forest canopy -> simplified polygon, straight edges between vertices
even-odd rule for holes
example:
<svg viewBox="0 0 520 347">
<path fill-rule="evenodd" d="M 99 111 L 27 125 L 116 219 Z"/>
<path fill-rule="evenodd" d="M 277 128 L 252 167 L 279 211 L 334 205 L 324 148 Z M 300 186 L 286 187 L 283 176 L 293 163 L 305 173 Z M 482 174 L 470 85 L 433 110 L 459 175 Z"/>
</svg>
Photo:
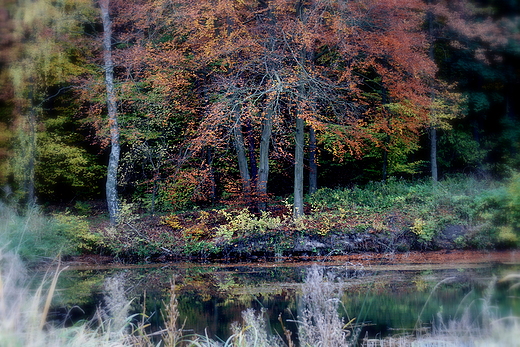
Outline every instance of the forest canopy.
<svg viewBox="0 0 520 347">
<path fill-rule="evenodd" d="M 109 202 L 124 199 L 137 203 L 148 212 L 180 210 L 200 205 L 222 202 L 263 210 L 276 197 L 292 196 L 294 217 L 304 213 L 303 196 L 321 187 L 349 186 L 396 177 L 437 179 L 460 173 L 500 179 L 520 170 L 520 98 L 520 5 L 517 0 L 199 0 L 99 0 L 2 0 L 0 15 L 0 180 L 2 198 L 19 203 L 65 203 L 107 197 Z"/>
</svg>

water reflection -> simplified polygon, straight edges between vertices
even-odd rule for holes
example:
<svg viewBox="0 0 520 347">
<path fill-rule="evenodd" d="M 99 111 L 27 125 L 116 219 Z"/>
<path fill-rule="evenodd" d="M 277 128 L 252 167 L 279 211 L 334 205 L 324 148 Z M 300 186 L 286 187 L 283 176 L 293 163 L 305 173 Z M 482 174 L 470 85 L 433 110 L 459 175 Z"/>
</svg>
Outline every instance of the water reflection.
<svg viewBox="0 0 520 347">
<path fill-rule="evenodd" d="M 131 308 L 132 313 L 145 313 L 152 327 L 158 330 L 163 324 L 160 311 L 164 301 L 168 299 L 170 280 L 175 279 L 181 322 L 185 320 L 185 330 L 225 340 L 230 334 L 231 323 L 239 320 L 243 311 L 250 307 L 258 311 L 265 309 L 270 328 L 283 335 L 280 316 L 285 327 L 297 334 L 296 321 L 302 319 L 302 287 L 311 264 L 296 266 L 269 266 L 229 266 L 186 264 L 169 264 L 155 267 L 130 267 L 122 269 L 80 270 L 68 270 L 63 272 L 58 283 L 60 290 L 54 299 L 52 319 L 69 324 L 93 317 L 96 309 L 103 301 L 106 282 L 116 276 L 124 277 L 124 289 L 126 297 L 133 300 Z M 386 336 L 390 334 L 408 333 L 443 317 L 447 319 L 460 317 L 469 309 L 473 318 L 477 321 L 486 291 L 493 278 L 501 278 L 512 272 L 520 272 L 520 266 L 515 264 L 487 265 L 460 268 L 410 267 L 389 268 L 382 266 L 369 266 L 353 263 L 346 263 L 341 265 L 320 265 L 324 281 L 333 284 L 339 295 L 339 312 L 347 323 L 353 319 L 350 329 L 354 332 L 358 328 L 361 337 Z M 507 284 L 498 283 L 494 288 L 491 303 L 499 315 L 520 315 L 520 300 L 514 292 L 510 292 Z"/>
</svg>

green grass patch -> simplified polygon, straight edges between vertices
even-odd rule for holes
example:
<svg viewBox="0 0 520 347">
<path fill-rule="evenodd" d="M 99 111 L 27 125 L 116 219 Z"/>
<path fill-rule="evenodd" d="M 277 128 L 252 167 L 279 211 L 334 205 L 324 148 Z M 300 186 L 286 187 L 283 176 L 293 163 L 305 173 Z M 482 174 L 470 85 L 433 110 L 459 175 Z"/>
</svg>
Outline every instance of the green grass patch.
<svg viewBox="0 0 520 347">
<path fill-rule="evenodd" d="M 50 215 L 45 215 L 39 207 L 34 207 L 20 213 L 13 208 L 5 205 L 0 205 L 0 241 L 3 246 L 4 251 L 13 251 L 25 260 L 30 261 L 36 261 L 46 258 L 54 258 L 59 255 L 63 256 L 74 255 L 83 252 L 90 252 L 94 250 L 99 239 L 95 235 L 90 233 L 90 227 L 85 217 L 75 216 L 69 213 L 65 213 Z"/>
<path fill-rule="evenodd" d="M 461 225 L 475 233 L 467 235 L 467 240 L 460 239 L 459 245 L 469 245 L 479 248 L 493 246 L 498 240 L 497 218 L 505 212 L 508 217 L 508 225 L 517 226 L 520 214 L 515 214 L 517 206 L 514 198 L 517 186 L 510 184 L 508 189 L 496 182 L 464 177 L 452 177 L 439 182 L 424 180 L 413 182 L 395 179 L 384 182 L 372 182 L 364 186 L 358 186 L 347 189 L 336 189 L 324 188 L 308 197 L 307 201 L 313 211 L 307 218 L 307 224 L 312 224 L 314 219 L 324 221 L 315 229 L 321 234 L 326 234 L 327 230 L 339 229 L 344 230 L 354 223 L 353 229 L 377 232 L 407 229 L 416 235 L 419 243 L 428 245 L 449 225 Z M 391 219 L 400 216 L 401 225 L 392 225 Z M 508 243 L 512 241 L 511 233 L 502 232 Z M 507 197 L 496 196 L 501 192 L 508 192 Z M 518 199 L 518 211 L 520 211 L 520 199 Z M 333 219 L 336 225 L 330 225 Z M 517 188 L 520 192 L 520 181 Z"/>
</svg>

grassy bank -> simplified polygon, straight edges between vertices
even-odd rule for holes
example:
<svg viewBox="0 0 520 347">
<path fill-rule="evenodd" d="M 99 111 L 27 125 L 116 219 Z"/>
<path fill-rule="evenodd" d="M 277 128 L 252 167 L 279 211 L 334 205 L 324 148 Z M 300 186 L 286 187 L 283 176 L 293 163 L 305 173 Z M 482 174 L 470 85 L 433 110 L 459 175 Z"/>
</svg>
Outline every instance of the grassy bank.
<svg viewBox="0 0 520 347">
<path fill-rule="evenodd" d="M 41 208 L 36 206 L 21 212 L 15 208 L 0 203 L 0 242 L 3 246 L 3 251 L 10 251 L 20 256 L 23 260 L 33 262 L 51 261 L 59 255 L 63 258 L 83 253 L 96 251 L 101 238 L 90 230 L 89 224 L 84 216 L 76 216 L 68 212 L 48 214 L 43 212 Z"/>
<path fill-rule="evenodd" d="M 497 182 L 461 177 L 457 177 L 434 183 L 428 180 L 415 182 L 393 179 L 385 183 L 374 182 L 362 187 L 340 188 L 336 189 L 324 188 L 306 197 L 306 215 L 294 221 L 291 215 L 291 198 L 272 200 L 267 211 L 255 213 L 245 207 L 233 208 L 222 206 L 215 208 L 166 213 L 159 216 L 151 216 L 142 212 L 138 204 L 123 203 L 118 225 L 112 227 L 102 215 L 103 211 L 94 211 L 88 203 L 82 203 L 64 212 L 44 214 L 37 207 L 20 213 L 7 206 L 0 206 L 0 215 L 5 222 L 0 227 L 0 239 L 25 259 L 53 258 L 59 252 L 62 256 L 90 253 L 114 255 L 125 261 L 155 260 L 160 261 L 191 257 L 196 258 L 240 259 L 254 257 L 272 257 L 302 255 L 331 255 L 355 252 L 396 252 L 414 250 L 459 249 L 490 249 L 518 247 L 520 231 L 520 176 L 515 176 L 507 182 Z"/>
<path fill-rule="evenodd" d="M 348 321 L 338 314 L 345 286 L 342 279 L 327 277 L 321 268 L 315 266 L 308 269 L 299 297 L 296 314 L 292 321 L 297 325 L 297 336 L 284 329 L 288 321 L 282 323 L 280 332 L 269 329 L 264 312 L 247 309 L 242 312 L 242 319 L 233 325 L 225 341 L 194 334 L 184 328 L 178 308 L 174 282 L 170 285 L 169 297 L 161 312 L 130 314 L 130 307 L 133 303 L 133 298 L 127 297 L 125 276 L 117 275 L 106 278 L 104 288 L 104 299 L 100 303 L 95 317 L 88 321 L 82 321 L 71 327 L 65 327 L 61 323 L 48 321 L 47 316 L 55 293 L 59 290 L 56 285 L 60 270 L 50 271 L 37 289 L 29 288 L 27 272 L 19 257 L 11 253 L 0 252 L 0 345 L 8 347 L 21 346 L 37 347 L 44 346 L 112 346 L 245 347 L 281 347 L 285 346 L 326 347 L 354 346 L 359 342 L 366 346 L 518 346 L 520 327 L 520 317 L 503 317 L 496 315 L 491 299 L 496 283 L 493 279 L 482 299 L 481 311 L 474 317 L 467 310 L 457 319 L 449 318 L 439 319 L 431 331 L 422 330 L 419 318 L 417 331 L 408 335 L 383 339 L 359 339 L 359 322 L 349 318 Z M 500 280 L 507 283 L 513 294 L 517 293 L 520 276 L 511 275 Z M 149 321 L 154 314 L 161 314 L 164 318 L 163 326 L 151 331 Z"/>
<path fill-rule="evenodd" d="M 516 176 L 509 181 L 502 183 L 463 177 L 457 177 L 434 183 L 428 180 L 415 182 L 393 179 L 385 183 L 373 182 L 363 187 L 341 188 L 336 189 L 324 188 L 306 198 L 306 215 L 294 221 L 291 215 L 291 198 L 271 202 L 267 211 L 255 213 L 246 208 L 231 208 L 226 207 L 170 213 L 155 218 L 140 214 L 137 205 L 124 205 L 121 222 L 116 228 L 98 224 L 95 229 L 102 237 L 102 246 L 109 252 L 124 257 L 173 258 L 182 257 L 215 258 L 244 258 L 255 256 L 329 255 L 368 251 L 385 252 L 416 250 L 453 249 L 489 249 L 517 247 L 519 243 L 520 199 L 520 178 Z"/>
</svg>

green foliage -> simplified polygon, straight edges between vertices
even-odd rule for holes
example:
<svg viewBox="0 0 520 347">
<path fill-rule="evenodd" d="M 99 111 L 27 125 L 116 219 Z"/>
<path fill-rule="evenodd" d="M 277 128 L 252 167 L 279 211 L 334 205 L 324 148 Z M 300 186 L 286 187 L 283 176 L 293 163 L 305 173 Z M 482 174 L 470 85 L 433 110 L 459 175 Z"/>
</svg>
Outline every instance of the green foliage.
<svg viewBox="0 0 520 347">
<path fill-rule="evenodd" d="M 383 140 L 386 144 L 388 164 L 387 174 L 397 176 L 405 174 L 417 174 L 422 164 L 424 164 L 422 160 L 413 160 L 413 154 L 419 150 L 420 146 L 417 140 L 418 138 L 416 133 L 405 127 L 392 135 L 380 134 L 386 137 L 388 135 L 387 140 Z M 384 106 L 393 114 L 391 121 L 399 123 L 399 128 L 404 121 L 400 119 L 399 115 L 409 119 L 420 118 L 416 115 L 416 111 L 411 103 L 405 102 L 403 103 L 391 103 Z"/>
<path fill-rule="evenodd" d="M 121 241 L 123 235 L 119 229 L 114 226 L 109 226 L 103 229 L 102 238 L 100 245 L 103 249 L 116 256 L 125 253 L 128 248 L 129 248 L 126 243 Z"/>
<path fill-rule="evenodd" d="M 247 209 L 243 209 L 237 212 L 228 212 L 223 210 L 219 212 L 225 217 L 227 224 L 224 224 L 217 228 L 215 233 L 217 237 L 221 237 L 227 240 L 229 240 L 235 236 L 241 236 L 254 233 L 264 233 L 268 230 L 279 228 L 282 224 L 282 221 L 280 217 L 273 217 L 269 212 L 263 211 L 261 215 L 257 217 Z"/>
<path fill-rule="evenodd" d="M 367 231 L 378 232 L 395 230 L 396 226 L 401 229 L 406 226 L 402 223 L 408 224 L 408 228 L 416 237 L 418 242 L 426 246 L 430 245 L 440 236 L 440 232 L 449 225 L 463 225 L 468 226 L 483 225 L 487 223 L 483 215 L 483 206 L 489 203 L 489 196 L 496 188 L 489 182 L 463 177 L 452 177 L 437 183 L 426 180 L 413 183 L 402 180 L 390 179 L 387 183 L 377 182 L 371 182 L 363 187 L 357 186 L 351 189 L 337 189 L 323 188 L 307 198 L 314 213 L 306 217 L 304 228 L 315 230 L 319 235 L 325 235 L 332 230 L 343 230 L 347 227 L 363 232 Z M 475 228 L 475 234 L 471 236 L 473 244 L 490 246 L 489 227 Z M 381 220 L 381 216 L 390 216 L 399 215 L 404 219 L 399 225 Z M 488 219 L 498 215 L 496 209 L 489 212 Z M 457 243 L 461 246 L 467 244 L 465 238 L 459 238 Z"/>
<path fill-rule="evenodd" d="M 151 239 L 134 228 L 129 230 L 119 226 L 110 226 L 105 228 L 99 243 L 100 247 L 109 253 L 117 256 L 131 258 L 144 259 L 152 255 L 156 254 L 161 250 L 161 246 L 168 246 L 159 241 Z"/>
<path fill-rule="evenodd" d="M 471 168 L 478 168 L 485 162 L 485 158 L 489 151 L 482 147 L 472 134 L 467 131 L 467 129 L 456 128 L 445 133 L 440 137 L 438 147 L 438 157 L 439 165 L 449 170 L 458 170 L 462 168 L 466 169 Z"/>
<path fill-rule="evenodd" d="M 479 202 L 479 215 L 483 220 L 487 221 L 496 233 L 496 238 L 501 246 L 519 246 L 520 228 L 520 173 L 515 173 L 508 181 L 505 186 L 492 190 L 484 197 Z"/>
<path fill-rule="evenodd" d="M 68 212 L 55 214 L 53 215 L 57 225 L 57 230 L 67 238 L 74 249 L 80 253 L 91 253 L 95 251 L 101 241 L 101 235 L 91 232 L 89 223 L 86 219 L 86 216 L 80 216 L 74 215 L 67 211 Z"/>
<path fill-rule="evenodd" d="M 133 204 L 122 204 L 120 225 L 104 229 L 102 240 L 94 240 L 92 244 L 97 244 L 107 252 L 120 256 L 140 259 L 162 254 L 209 257 L 217 254 L 242 255 L 263 252 L 267 254 L 282 254 L 293 249 L 299 236 L 304 241 L 302 250 L 313 244 L 324 244 L 316 252 L 332 252 L 337 249 L 327 245 L 337 238 L 341 239 L 360 232 L 363 245 L 349 242 L 350 246 L 375 251 L 385 249 L 403 250 L 412 248 L 431 249 L 445 246 L 461 248 L 469 247 L 488 248 L 497 245 L 513 245 L 516 241 L 516 230 L 505 216 L 520 215 L 516 200 L 504 197 L 514 195 L 519 188 L 514 181 L 509 188 L 499 188 L 491 182 L 461 176 L 448 178 L 436 183 L 429 180 L 411 182 L 403 180 L 390 179 L 386 182 L 371 182 L 367 185 L 343 189 L 322 188 L 307 199 L 312 211 L 296 221 L 284 217 L 283 212 L 275 216 L 267 211 L 258 216 L 247 209 L 233 210 L 203 210 L 163 216 L 158 222 L 169 229 L 158 233 L 154 230 L 150 231 L 146 219 L 140 219 Z M 90 239 L 83 237 L 79 242 L 88 243 Z M 284 208 L 290 211 L 289 205 Z M 83 250 L 88 246 L 80 246 Z"/>
<path fill-rule="evenodd" d="M 407 182 L 402 180 L 390 179 L 387 183 L 381 182 L 369 182 L 365 187 L 357 186 L 351 189 L 338 189 L 324 188 L 320 189 L 314 194 L 308 198 L 309 202 L 314 210 L 322 210 L 325 208 L 341 208 L 346 209 L 359 208 L 366 210 L 383 211 L 405 201 L 408 195 L 413 193 L 413 187 Z M 421 185 L 414 187 L 418 190 Z"/>
<path fill-rule="evenodd" d="M 121 202 L 118 223 L 114 226 L 104 227 L 102 232 L 96 242 L 98 248 L 107 253 L 120 257 L 140 260 L 166 252 L 179 252 L 180 245 L 185 243 L 177 232 L 149 232 L 150 225 L 146 223 L 136 211 L 136 207 L 134 203 Z M 165 224 L 177 230 L 180 226 L 175 216 L 171 215 L 161 219 L 161 224 Z"/>
<path fill-rule="evenodd" d="M 468 102 L 471 106 L 473 111 L 477 113 L 482 112 L 484 112 L 488 110 L 491 104 L 489 97 L 486 93 L 480 92 L 474 92 L 472 93 L 467 93 L 466 97 L 468 100 Z"/>
<path fill-rule="evenodd" d="M 83 216 L 88 216 L 91 214 L 92 210 L 92 209 L 89 203 L 84 201 L 76 201 L 74 205 L 74 210 L 78 215 Z"/>
<path fill-rule="evenodd" d="M 498 150 L 503 161 L 503 169 L 499 172 L 506 172 L 512 168 L 517 170 L 520 169 L 520 121 L 512 117 L 508 117 L 502 120 L 501 124 L 503 131 L 497 143 Z"/>
<path fill-rule="evenodd" d="M 13 156 L 10 158 L 8 166 L 8 175 L 11 176 L 15 184 L 15 190 L 12 199 L 17 202 L 23 201 L 28 198 L 29 190 L 34 178 L 35 141 L 35 131 L 31 129 L 31 125 L 33 122 L 28 119 L 30 117 L 23 117 L 18 121 L 18 126 L 14 132 L 12 147 Z"/>
<path fill-rule="evenodd" d="M 152 212 L 152 206 L 154 213 L 161 212 L 170 212 L 178 209 L 172 203 L 172 202 L 168 183 L 161 181 L 154 182 L 150 181 L 144 182 L 135 182 L 136 185 L 132 200 L 142 208 L 147 211 Z M 182 203 L 176 206 L 186 207 L 190 205 Z M 155 193 L 153 192 L 154 188 L 155 183 Z"/>
<path fill-rule="evenodd" d="M 195 206 L 193 199 L 197 183 L 192 180 L 193 177 L 187 171 L 187 176 L 178 178 L 167 182 L 161 187 L 164 192 L 164 201 L 163 205 L 168 204 L 174 210 L 185 210 L 191 208 Z"/>
<path fill-rule="evenodd" d="M 422 160 L 417 160 L 413 161 L 410 159 L 415 152 L 419 149 L 419 145 L 416 143 L 407 143 L 398 138 L 397 137 L 390 145 L 388 156 L 388 174 L 394 176 L 407 175 L 411 175 L 419 173 L 421 167 L 426 163 Z"/>
<path fill-rule="evenodd" d="M 84 21 L 92 15 L 94 8 L 88 1 L 81 0 L 72 2 L 37 0 L 35 1 L 20 1 L 7 7 L 6 15 L 11 25 L 3 35 L 9 38 L 8 44 L 1 49 L 6 51 L 0 73 L 10 76 L 5 87 L 9 107 L 13 107 L 12 119 L 9 124 L 13 130 L 12 142 L 8 168 L 5 163 L 0 163 L 13 180 L 17 195 L 13 198 L 18 201 L 27 198 L 26 194 L 32 195 L 35 175 L 39 175 L 40 196 L 47 200 L 51 200 L 62 191 L 70 192 L 71 188 L 81 190 L 89 195 L 100 177 L 99 168 L 94 165 L 94 156 L 88 155 L 77 142 L 77 126 L 67 129 L 68 138 L 59 135 L 47 126 L 53 127 L 53 121 L 45 122 L 45 118 L 52 114 L 58 123 L 65 119 L 71 124 L 73 114 L 77 114 L 78 106 L 73 111 L 74 99 L 70 93 L 62 100 L 67 106 L 61 108 L 58 101 L 73 79 L 84 72 L 85 55 L 77 41 L 84 28 Z M 56 186 L 63 183 L 61 187 Z"/>
<path fill-rule="evenodd" d="M 120 209 L 118 214 L 118 218 L 117 223 L 119 225 L 128 224 L 126 225 L 131 224 L 138 220 L 140 218 L 139 214 L 136 213 L 136 208 L 135 204 L 126 202 L 127 201 L 122 201 L 119 203 Z"/>
<path fill-rule="evenodd" d="M 520 240 L 518 230 L 510 226 L 501 226 L 499 229 L 497 237 L 497 241 L 500 246 L 509 247 L 516 247 L 520 245 Z"/>
<path fill-rule="evenodd" d="M 43 197 L 47 200 L 52 200 L 66 192 L 70 194 L 71 191 L 84 198 L 92 197 L 96 191 L 104 173 L 103 167 L 97 163 L 94 155 L 90 154 L 83 148 L 74 145 L 70 145 L 63 141 L 65 139 L 57 133 L 46 132 L 41 134 L 38 139 L 37 154 L 38 162 L 36 168 L 36 185 L 39 195 Z"/>
<path fill-rule="evenodd" d="M 220 248 L 212 242 L 204 240 L 199 240 L 201 241 L 196 241 L 186 242 L 183 248 L 183 254 L 188 255 L 198 256 L 203 258 L 209 255 L 215 254 L 219 252 Z"/>
<path fill-rule="evenodd" d="M 520 229 L 520 173 L 516 173 L 509 182 L 506 188 L 506 197 L 505 201 L 507 209 L 507 217 L 509 222 L 516 230 Z"/>
<path fill-rule="evenodd" d="M 79 241 L 79 245 L 87 247 L 89 238 L 85 229 L 85 225 L 79 225 L 81 232 L 77 235 L 73 234 L 76 227 L 74 221 L 76 217 L 70 216 L 67 221 L 71 223 L 61 222 L 54 217 L 44 215 L 40 209 L 36 207 L 27 210 L 24 215 L 21 215 L 12 208 L 6 206 L 0 205 L 0 220 L 2 220 L 0 227 L 0 243 L 5 246 L 5 250 L 12 250 L 26 260 L 33 261 L 43 258 L 53 258 L 59 255 L 63 256 L 77 253 L 78 249 L 75 243 Z"/>
<path fill-rule="evenodd" d="M 13 135 L 6 125 L 3 121 L 3 111 L 0 103 L 0 185 L 4 185 L 7 181 L 9 171 L 8 162 L 7 158 L 9 158 L 9 154 L 11 139 Z"/>
<path fill-rule="evenodd" d="M 436 232 L 435 229 L 435 225 L 431 225 L 434 223 L 429 223 L 420 218 L 414 220 L 414 222 L 411 228 L 412 232 L 416 234 L 418 238 L 421 243 L 426 243 L 432 241 L 433 237 L 434 237 Z"/>
</svg>

